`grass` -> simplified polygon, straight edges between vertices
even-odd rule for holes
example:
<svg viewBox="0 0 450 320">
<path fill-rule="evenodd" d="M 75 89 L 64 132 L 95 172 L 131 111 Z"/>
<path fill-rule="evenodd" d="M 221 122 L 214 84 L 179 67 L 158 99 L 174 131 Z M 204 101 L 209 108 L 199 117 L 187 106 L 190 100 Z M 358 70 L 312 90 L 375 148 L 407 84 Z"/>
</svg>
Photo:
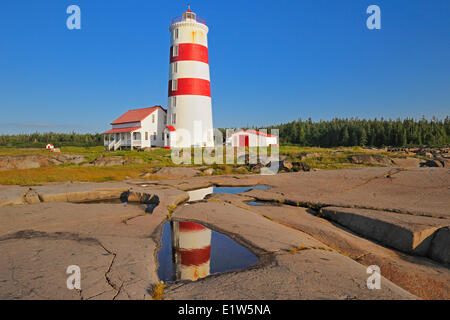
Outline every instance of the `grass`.
<svg viewBox="0 0 450 320">
<path fill-rule="evenodd" d="M 100 157 L 121 157 L 125 159 L 141 159 L 143 163 L 131 163 L 121 166 L 96 167 L 92 166 L 74 165 L 68 165 L 68 164 L 30 169 L 16 169 L 0 171 L 0 184 L 9 185 L 24 185 L 31 186 L 51 182 L 74 181 L 99 182 L 112 181 L 121 181 L 127 178 L 139 178 L 141 174 L 147 172 L 152 167 L 174 166 L 169 156 L 171 150 L 161 149 L 156 149 L 151 152 L 128 151 L 105 151 L 103 147 L 98 147 L 61 147 L 61 153 L 55 153 L 47 150 L 30 148 L 28 149 L 21 149 L 0 147 L 0 156 L 17 156 L 38 155 L 46 157 L 56 157 L 60 155 L 83 155 L 86 159 L 86 163 L 93 161 Z M 151 175 L 148 179 L 154 180 L 161 177 Z"/>
<path fill-rule="evenodd" d="M 287 146 L 281 146 L 279 154 L 287 156 L 287 160 L 298 161 L 300 156 L 308 154 L 310 155 L 300 160 L 312 168 L 325 169 L 341 169 L 359 167 L 373 167 L 380 166 L 382 165 L 356 164 L 352 163 L 349 159 L 349 155 L 372 154 L 394 158 L 404 158 L 406 155 L 379 150 L 365 149 L 359 146 L 353 147 L 325 148 L 311 147 Z"/>
<path fill-rule="evenodd" d="M 155 300 L 163 300 L 163 298 L 164 290 L 166 286 L 163 281 L 160 281 L 154 286 L 152 294 L 152 299 Z"/>
<path fill-rule="evenodd" d="M 168 206 L 168 211 L 167 220 L 170 221 L 171 221 L 172 215 L 174 211 L 177 207 L 177 205 L 176 204 L 172 204 Z"/>
<path fill-rule="evenodd" d="M 299 245 L 299 246 L 291 248 L 290 250 L 289 248 L 289 253 L 293 254 L 299 251 L 307 250 L 311 248 L 307 247 L 304 247 L 306 246 Z"/>
<path fill-rule="evenodd" d="M 46 157 L 55 157 L 59 155 L 81 155 L 85 157 L 87 162 L 91 162 L 101 157 L 121 157 L 125 159 L 140 159 L 142 163 L 129 163 L 123 166 L 101 167 L 86 167 L 82 165 L 63 165 L 37 168 L 33 169 L 14 169 L 0 172 L 0 184 L 13 185 L 24 185 L 31 186 L 51 182 L 74 181 L 100 182 L 109 181 L 120 181 L 128 178 L 139 178 L 142 173 L 149 172 L 152 167 L 160 167 L 175 166 L 170 157 L 171 151 L 164 149 L 155 149 L 150 152 L 141 152 L 136 150 L 110 151 L 105 151 L 101 145 L 96 147 L 61 147 L 61 153 L 55 153 L 44 149 L 28 148 L 16 148 L 0 147 L 0 156 L 17 156 L 38 155 Z M 391 157 L 405 157 L 405 155 L 395 154 L 389 152 L 365 149 L 358 147 L 324 148 L 291 146 L 280 146 L 279 151 L 280 155 L 284 155 L 290 161 L 301 161 L 313 168 L 324 169 L 338 169 L 358 167 L 378 166 L 365 164 L 354 164 L 350 162 L 349 155 L 360 154 L 376 154 Z M 214 175 L 233 174 L 249 174 L 248 166 L 237 164 L 213 164 Z M 161 178 L 151 174 L 148 179 L 152 180 Z M 268 154 L 276 150 L 268 150 Z M 235 161 L 237 157 L 237 151 L 235 151 Z M 256 151 L 253 147 L 251 151 Z"/>
<path fill-rule="evenodd" d="M 22 185 L 31 186 L 51 182 L 76 181 L 96 182 L 117 181 L 121 181 L 130 178 L 139 178 L 139 175 L 145 170 L 146 166 L 142 165 L 117 166 L 107 167 L 85 167 L 74 165 L 69 166 L 55 166 L 30 169 L 0 171 L 0 184 L 9 185 Z M 158 176 L 151 176 L 152 179 L 158 179 Z"/>
<path fill-rule="evenodd" d="M 319 250 L 328 251 L 332 252 L 334 250 L 328 249 L 327 248 L 320 246 L 322 247 L 307 247 L 300 245 L 299 246 L 289 249 L 289 253 L 293 254 L 299 251 L 307 250 L 311 249 L 315 249 Z"/>
<path fill-rule="evenodd" d="M 107 151 L 101 146 L 97 146 L 95 147 L 61 147 L 61 153 L 55 153 L 45 149 L 25 148 L 18 149 L 14 148 L 0 147 L 0 156 L 14 156 L 35 155 L 39 155 L 47 157 L 51 157 L 65 154 L 70 155 L 81 155 L 86 157 L 88 162 L 93 161 L 100 157 L 109 157 L 118 156 L 123 157 L 126 159 L 141 159 L 145 162 L 149 163 L 153 160 L 157 160 L 167 164 L 172 164 L 170 157 L 166 157 L 171 154 L 170 150 L 162 149 L 155 149 L 150 152 L 143 152 L 135 150 L 127 150 Z"/>
</svg>

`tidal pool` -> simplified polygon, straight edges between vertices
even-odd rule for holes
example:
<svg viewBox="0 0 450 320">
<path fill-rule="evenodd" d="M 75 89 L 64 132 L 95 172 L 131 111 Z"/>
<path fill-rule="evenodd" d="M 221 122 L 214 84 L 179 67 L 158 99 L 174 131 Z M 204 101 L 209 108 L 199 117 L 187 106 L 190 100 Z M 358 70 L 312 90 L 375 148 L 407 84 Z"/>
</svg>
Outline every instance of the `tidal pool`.
<svg viewBox="0 0 450 320">
<path fill-rule="evenodd" d="M 189 280 L 194 281 L 212 274 L 233 270 L 243 269 L 258 263 L 258 257 L 246 248 L 237 243 L 227 236 L 207 228 L 200 224 L 192 222 L 184 222 L 172 221 L 164 224 L 162 232 L 161 244 L 161 248 L 158 254 L 158 264 L 159 262 L 158 275 L 161 281 L 166 281 Z"/>
<path fill-rule="evenodd" d="M 272 201 L 263 201 L 255 200 L 253 201 L 248 201 L 247 203 L 252 206 L 281 206 L 282 204 L 278 202 Z"/>
</svg>

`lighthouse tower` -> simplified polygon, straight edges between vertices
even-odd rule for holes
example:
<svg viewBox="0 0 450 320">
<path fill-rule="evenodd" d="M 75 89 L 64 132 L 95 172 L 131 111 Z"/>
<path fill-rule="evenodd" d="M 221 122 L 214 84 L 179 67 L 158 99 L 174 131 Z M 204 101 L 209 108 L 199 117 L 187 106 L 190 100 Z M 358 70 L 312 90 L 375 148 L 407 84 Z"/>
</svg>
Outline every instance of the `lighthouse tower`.
<svg viewBox="0 0 450 320">
<path fill-rule="evenodd" d="M 209 30 L 205 21 L 189 9 L 180 16 L 173 19 L 169 29 L 171 34 L 170 59 L 168 94 L 168 112 L 167 125 L 164 132 L 164 144 L 166 148 L 193 147 L 214 147 L 210 82 L 207 35 Z"/>
</svg>

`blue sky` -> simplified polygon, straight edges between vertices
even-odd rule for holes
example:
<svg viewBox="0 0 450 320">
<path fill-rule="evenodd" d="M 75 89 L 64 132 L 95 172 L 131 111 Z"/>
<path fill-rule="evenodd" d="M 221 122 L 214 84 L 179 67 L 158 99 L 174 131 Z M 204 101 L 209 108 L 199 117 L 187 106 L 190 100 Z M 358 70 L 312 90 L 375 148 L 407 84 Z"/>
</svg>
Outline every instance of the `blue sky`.
<svg viewBox="0 0 450 320">
<path fill-rule="evenodd" d="M 385 118 L 435 116 L 442 118 L 450 114 L 450 0 L 369 0 L 308 0 L 212 1 L 191 0 L 191 9 L 206 20 L 210 28 L 209 49 L 214 127 L 264 126 L 310 117 L 314 120 L 327 120 L 334 117 Z M 44 0 L 38 1 L 2 0 L 0 6 L 0 134 L 41 131 L 76 132 L 102 132 L 109 128 L 109 123 L 128 109 L 157 105 L 166 107 L 169 57 L 169 25 L 171 18 L 180 15 L 186 8 L 186 1 L 115 0 Z M 381 30 L 368 30 L 366 26 L 366 7 L 376 3 L 381 9 Z M 75 4 L 81 8 L 82 30 L 67 30 L 67 6 Z"/>
</svg>

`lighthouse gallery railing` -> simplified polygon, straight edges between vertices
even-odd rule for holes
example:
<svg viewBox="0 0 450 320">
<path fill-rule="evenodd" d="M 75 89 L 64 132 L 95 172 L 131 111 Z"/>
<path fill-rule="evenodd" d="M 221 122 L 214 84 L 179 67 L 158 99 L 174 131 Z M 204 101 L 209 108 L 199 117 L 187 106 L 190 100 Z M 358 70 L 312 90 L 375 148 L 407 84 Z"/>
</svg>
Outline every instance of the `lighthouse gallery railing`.
<svg viewBox="0 0 450 320">
<path fill-rule="evenodd" d="M 173 24 L 179 22 L 185 21 L 194 20 L 199 23 L 205 24 L 206 26 L 206 20 L 200 17 L 195 15 L 186 17 L 185 15 L 181 15 L 183 16 L 179 16 L 172 19 L 171 24 Z"/>
</svg>

